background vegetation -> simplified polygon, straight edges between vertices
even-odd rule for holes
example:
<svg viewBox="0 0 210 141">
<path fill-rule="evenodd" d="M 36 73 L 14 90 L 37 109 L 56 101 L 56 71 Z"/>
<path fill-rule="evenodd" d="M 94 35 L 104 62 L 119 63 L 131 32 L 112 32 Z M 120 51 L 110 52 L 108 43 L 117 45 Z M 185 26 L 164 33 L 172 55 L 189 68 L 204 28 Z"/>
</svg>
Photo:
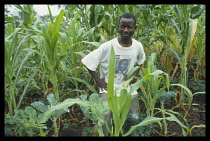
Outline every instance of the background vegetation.
<svg viewBox="0 0 210 141">
<path fill-rule="evenodd" d="M 39 16 L 34 10 L 33 5 L 14 5 L 20 11 L 18 16 L 12 16 L 8 10 L 9 5 L 5 5 L 4 49 L 5 75 L 4 79 L 5 85 L 5 135 L 14 136 L 44 136 L 48 134 L 53 126 L 54 131 L 54 135 L 58 135 L 59 127 L 65 125 L 64 119 L 61 115 L 69 110 L 61 111 L 51 117 L 52 123 L 47 125 L 40 122 L 42 114 L 48 108 L 61 102 L 69 98 L 80 98 L 85 95 L 89 98 L 90 94 L 99 92 L 97 88 L 88 72 L 81 62 L 81 58 L 98 47 L 103 43 L 115 37 L 119 36 L 118 29 L 118 20 L 120 15 L 127 12 L 132 13 L 137 17 L 137 28 L 133 37 L 143 44 L 147 59 L 142 68 L 148 68 L 151 57 L 156 53 L 156 57 L 152 69 L 147 71 L 151 73 L 157 69 L 161 70 L 167 74 L 167 79 L 170 78 L 170 83 L 178 83 L 188 88 L 192 93 L 191 95 L 182 87 L 173 86 L 174 92 L 168 95 L 175 103 L 172 108 L 179 106 L 179 114 L 183 116 L 187 120 L 186 114 L 181 113 L 190 108 L 189 101 L 193 99 L 193 96 L 205 91 L 205 72 L 206 62 L 205 57 L 206 25 L 206 14 L 205 5 L 84 5 L 80 5 L 58 5 L 61 11 L 59 15 L 53 16 L 48 5 L 49 14 L 44 16 Z M 45 110 L 34 110 L 30 104 L 36 101 L 42 101 L 43 104 L 35 104 L 34 108 L 37 109 L 36 105 L 46 105 Z M 145 89 L 150 91 L 150 82 L 145 81 L 143 85 L 149 88 L 139 87 L 143 93 Z M 84 115 L 85 122 L 87 127 L 91 128 L 87 115 Z M 198 127 L 206 127 L 202 124 L 189 126 L 189 130 Z M 153 103 L 152 114 L 157 104 L 156 99 Z M 139 73 L 143 77 L 146 72 L 144 71 Z M 91 121 L 97 126 L 95 119 Z M 163 93 L 161 99 L 166 99 Z M 55 97 L 48 96 L 53 93 Z M 137 130 L 143 132 L 143 128 Z M 166 130 L 163 134 L 167 136 Z M 160 85 L 165 85 L 161 81 Z M 140 97 L 141 101 L 145 99 Z M 37 116 L 36 120 L 33 116 Z"/>
</svg>

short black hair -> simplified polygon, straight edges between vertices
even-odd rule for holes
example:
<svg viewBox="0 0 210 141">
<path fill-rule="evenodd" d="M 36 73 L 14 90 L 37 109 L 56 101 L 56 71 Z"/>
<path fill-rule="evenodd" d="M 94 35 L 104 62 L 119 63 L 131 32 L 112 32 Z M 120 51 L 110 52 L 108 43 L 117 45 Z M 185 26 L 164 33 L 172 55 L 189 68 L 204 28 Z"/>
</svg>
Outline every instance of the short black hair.
<svg viewBox="0 0 210 141">
<path fill-rule="evenodd" d="M 119 24 L 122 17 L 123 18 L 132 18 L 134 21 L 135 26 L 136 24 L 136 19 L 134 15 L 130 13 L 124 13 L 124 14 L 120 16 L 119 20 Z"/>
</svg>

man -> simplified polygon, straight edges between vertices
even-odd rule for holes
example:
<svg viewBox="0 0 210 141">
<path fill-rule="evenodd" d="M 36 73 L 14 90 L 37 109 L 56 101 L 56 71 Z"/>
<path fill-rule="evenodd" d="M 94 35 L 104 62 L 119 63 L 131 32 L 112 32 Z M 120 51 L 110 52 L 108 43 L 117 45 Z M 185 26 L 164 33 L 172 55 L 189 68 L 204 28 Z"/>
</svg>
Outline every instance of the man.
<svg viewBox="0 0 210 141">
<path fill-rule="evenodd" d="M 134 39 L 132 37 L 136 28 L 136 19 L 133 14 L 125 13 L 120 17 L 119 22 L 119 30 L 120 36 L 102 44 L 99 48 L 93 51 L 87 55 L 82 59 L 82 62 L 86 67 L 96 82 L 99 87 L 100 93 L 102 100 L 107 100 L 107 89 L 109 61 L 110 57 L 111 46 L 113 46 L 115 52 L 116 60 L 116 65 L 114 85 L 117 87 L 122 86 L 126 78 L 128 72 L 136 65 L 140 66 L 145 60 L 145 55 L 143 47 L 141 43 Z M 138 107 L 139 103 L 137 95 L 137 90 L 130 95 L 133 95 L 134 97 L 131 102 L 131 106 L 129 112 L 130 118 L 127 118 L 123 128 L 125 134 L 130 128 L 130 127 L 138 123 L 138 118 L 132 117 L 132 114 L 138 115 Z M 108 123 L 109 127 L 111 127 L 111 112 L 103 115 Z M 96 72 L 98 65 L 100 65 L 100 78 Z M 108 136 L 109 134 L 105 126 L 104 129 L 104 136 Z M 135 71 L 133 75 L 136 76 L 138 75 L 140 68 Z M 117 92 L 118 97 L 120 92 Z M 129 90 L 129 86 L 127 89 Z"/>
</svg>

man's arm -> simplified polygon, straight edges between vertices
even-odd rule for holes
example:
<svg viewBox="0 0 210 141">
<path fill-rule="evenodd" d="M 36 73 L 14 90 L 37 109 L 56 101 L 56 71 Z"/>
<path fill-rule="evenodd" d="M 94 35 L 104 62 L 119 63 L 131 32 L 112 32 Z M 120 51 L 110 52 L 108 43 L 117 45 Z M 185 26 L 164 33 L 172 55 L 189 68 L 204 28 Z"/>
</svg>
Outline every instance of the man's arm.
<svg viewBox="0 0 210 141">
<path fill-rule="evenodd" d="M 94 79 L 99 87 L 103 89 L 107 90 L 107 83 L 106 83 L 104 78 L 102 79 L 100 79 L 100 78 L 96 72 L 91 70 L 86 67 L 87 69 Z"/>
<path fill-rule="evenodd" d="M 135 65 L 140 67 L 131 75 L 137 77 L 138 74 L 140 70 L 141 66 L 142 65 Z"/>
</svg>

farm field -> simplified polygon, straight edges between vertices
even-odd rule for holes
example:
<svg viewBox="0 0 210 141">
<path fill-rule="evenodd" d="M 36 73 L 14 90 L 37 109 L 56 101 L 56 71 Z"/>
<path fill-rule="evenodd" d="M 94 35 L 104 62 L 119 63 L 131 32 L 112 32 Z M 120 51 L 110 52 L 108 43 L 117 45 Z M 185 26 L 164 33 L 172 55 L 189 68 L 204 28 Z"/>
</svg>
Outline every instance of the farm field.
<svg viewBox="0 0 210 141">
<path fill-rule="evenodd" d="M 115 122 L 110 132 L 111 136 L 127 136 L 148 137 L 159 136 L 163 137 L 180 136 L 206 136 L 206 39 L 206 6 L 193 4 L 183 5 L 104 5 L 87 5 L 79 4 L 77 5 L 57 5 L 60 10 L 59 15 L 53 16 L 50 7 L 48 6 L 49 14 L 41 16 L 37 14 L 32 5 L 14 5 L 19 11 L 18 16 L 9 14 L 8 7 L 12 5 L 5 5 L 4 48 L 4 100 L 4 136 L 45 136 L 49 137 L 56 136 L 60 137 L 65 136 L 103 136 L 102 126 L 107 124 L 101 115 L 109 109 L 121 112 L 123 112 L 123 109 L 114 109 L 116 102 L 103 103 L 99 97 L 96 83 L 82 63 L 81 59 L 107 41 L 119 36 L 118 23 L 119 17 L 124 13 L 133 13 L 137 19 L 137 28 L 133 36 L 133 38 L 142 43 L 146 56 L 146 60 L 142 66 L 136 84 L 131 84 L 138 92 L 140 122 L 126 133 L 119 129 L 119 133 L 115 131 L 120 123 Z M 109 74 L 111 78 L 115 63 L 110 59 Z M 117 99 L 113 91 L 109 88 L 110 97 Z M 113 82 L 110 78 L 108 85 L 113 87 Z M 126 98 L 129 99 L 129 92 L 125 92 Z M 111 52 L 111 58 L 115 53 Z M 128 81 L 132 79 L 128 77 Z"/>
</svg>

